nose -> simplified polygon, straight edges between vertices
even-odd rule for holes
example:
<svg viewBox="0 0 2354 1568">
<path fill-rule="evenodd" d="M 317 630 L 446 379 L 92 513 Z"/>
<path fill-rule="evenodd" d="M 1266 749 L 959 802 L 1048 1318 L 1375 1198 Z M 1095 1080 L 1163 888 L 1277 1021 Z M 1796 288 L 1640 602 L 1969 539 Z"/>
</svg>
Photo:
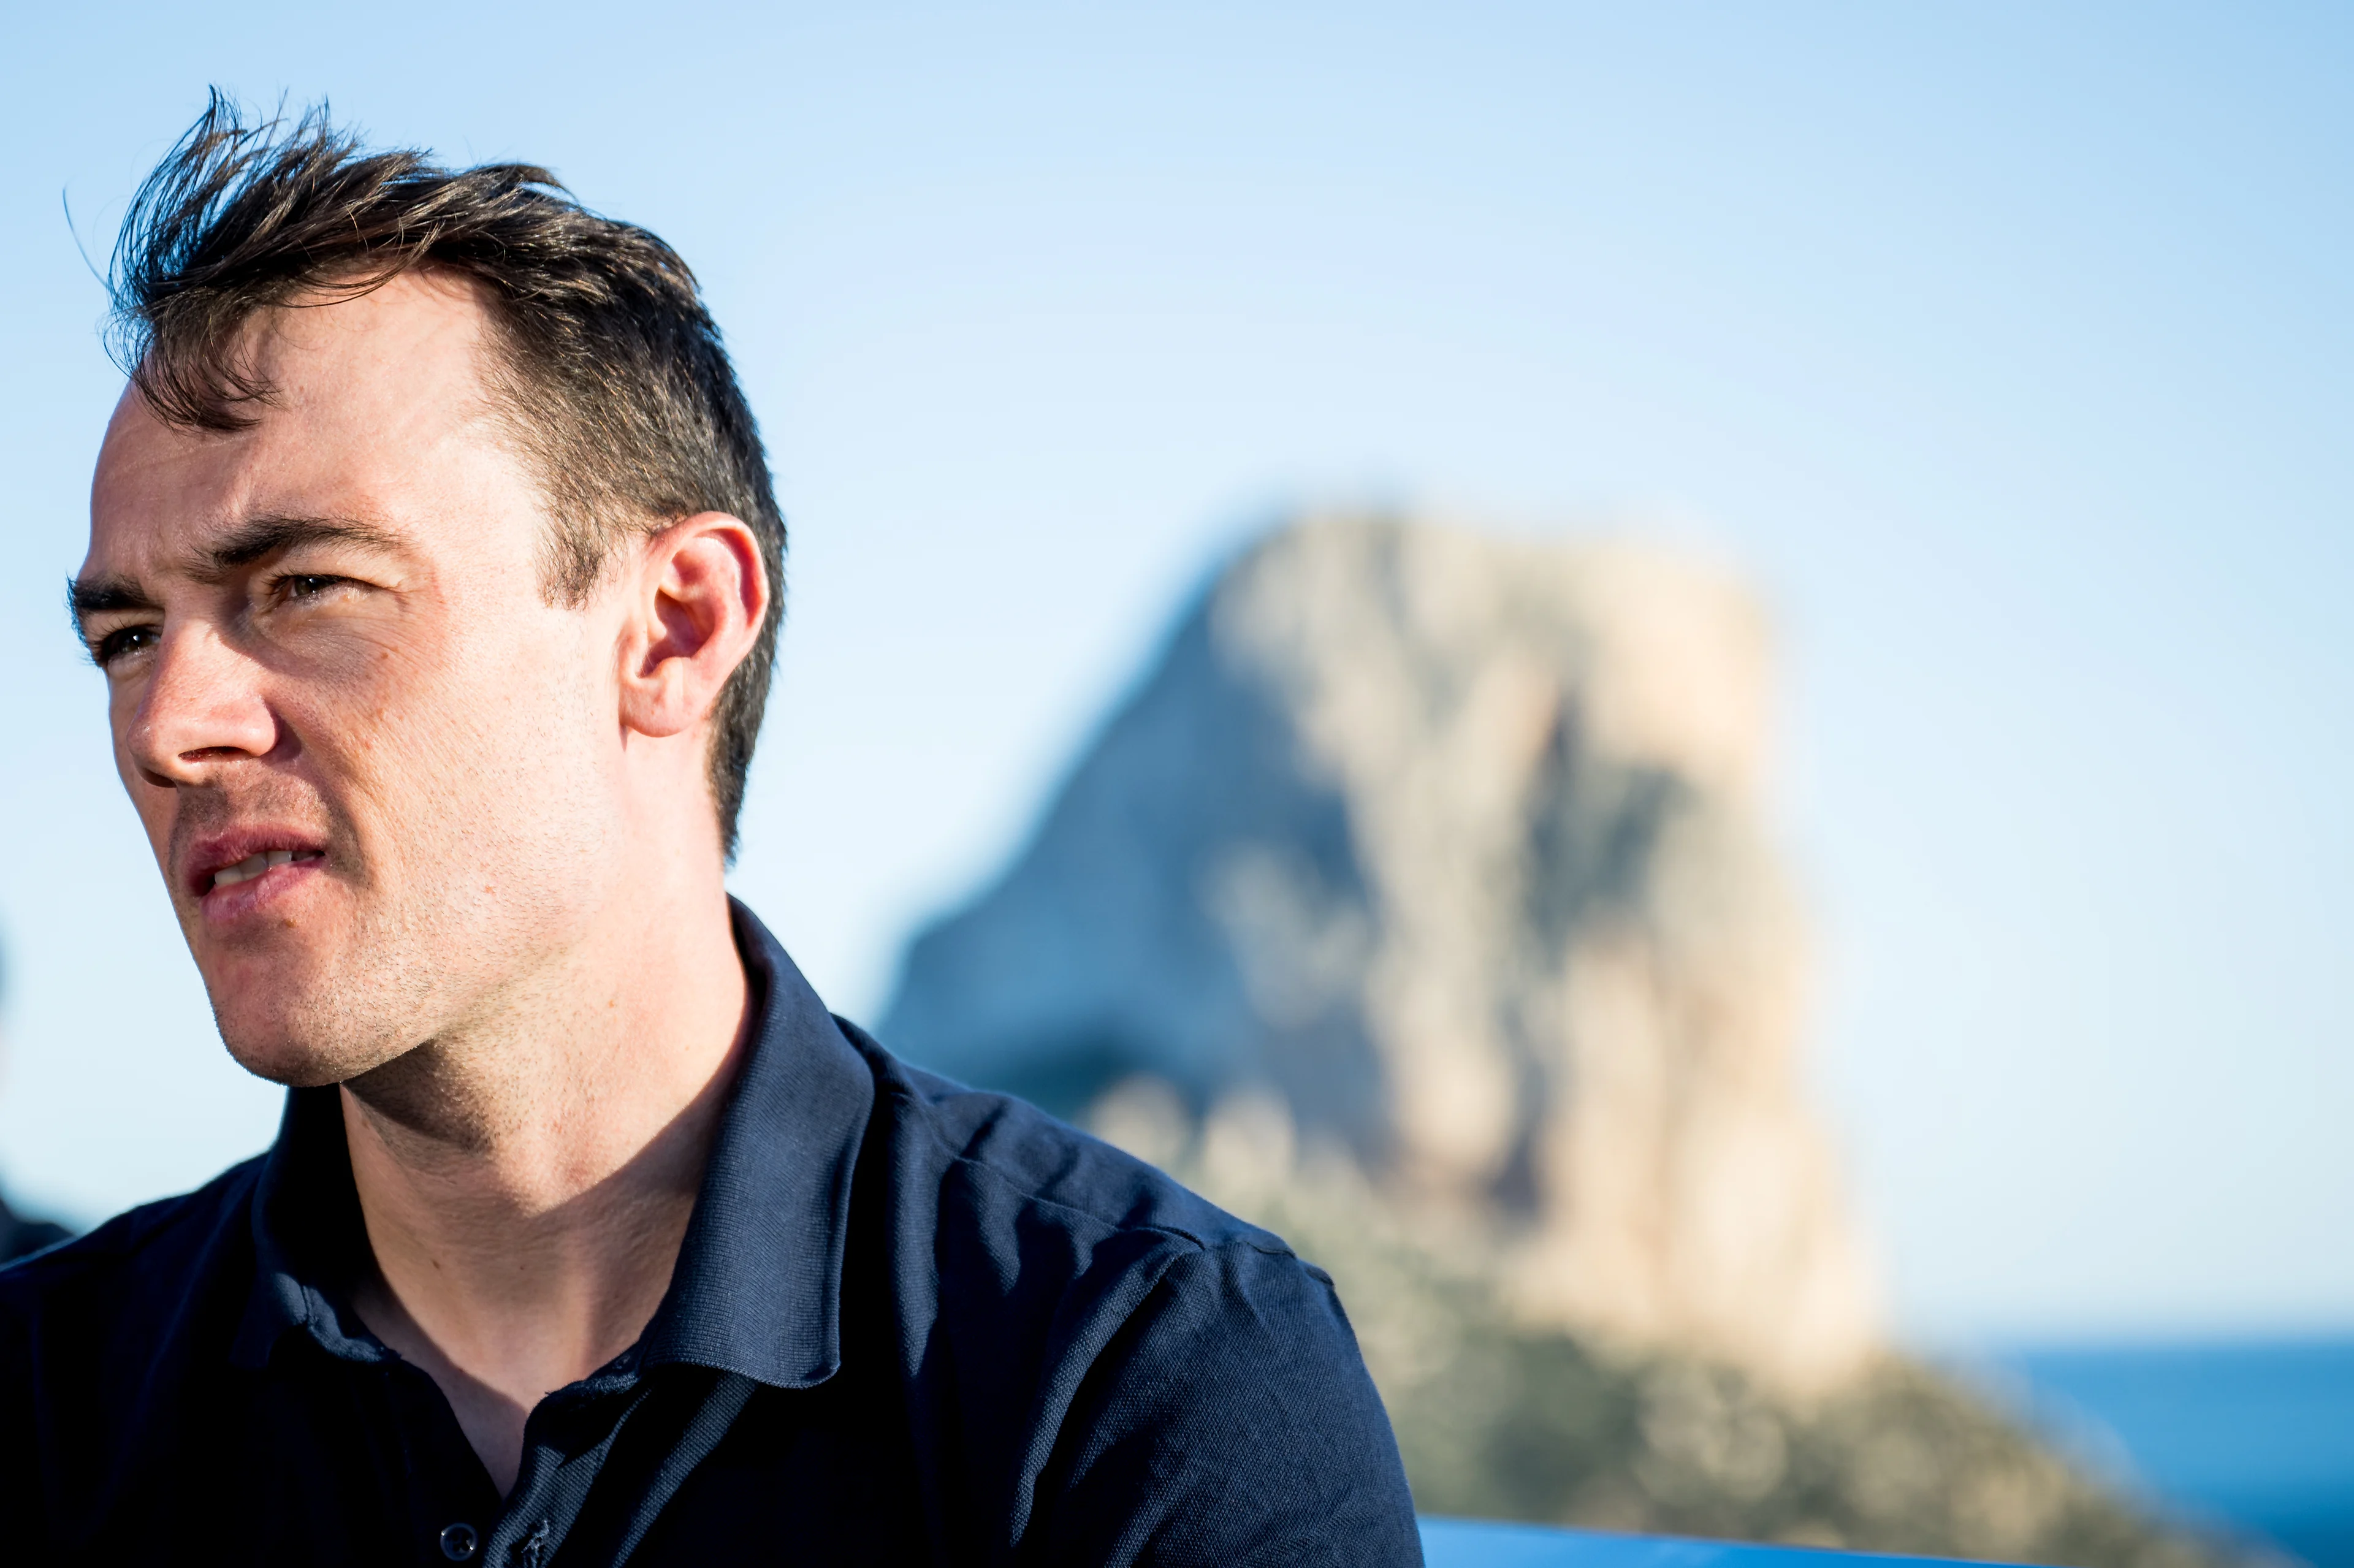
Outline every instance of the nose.
<svg viewBox="0 0 2354 1568">
<path fill-rule="evenodd" d="M 146 782 L 161 789 L 203 782 L 225 763 L 265 756 L 277 745 L 280 726 L 261 692 L 262 667 L 224 642 L 216 630 L 200 622 L 168 629 L 154 654 L 154 662 L 124 725 L 121 742 L 126 757 Z"/>
</svg>

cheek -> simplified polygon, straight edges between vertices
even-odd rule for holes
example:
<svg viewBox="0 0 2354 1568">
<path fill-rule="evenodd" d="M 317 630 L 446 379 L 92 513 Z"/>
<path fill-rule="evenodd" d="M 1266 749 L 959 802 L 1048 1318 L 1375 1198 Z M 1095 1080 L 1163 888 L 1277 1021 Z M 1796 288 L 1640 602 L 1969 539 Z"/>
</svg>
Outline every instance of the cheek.
<svg viewBox="0 0 2354 1568">
<path fill-rule="evenodd" d="M 370 642 L 338 650 L 333 659 L 318 661 L 280 698 L 281 715 L 313 769 L 367 777 L 385 768 L 398 768 L 401 758 L 433 743 L 456 715 L 447 692 L 451 683 L 432 647 Z"/>
<path fill-rule="evenodd" d="M 358 665 L 325 722 L 339 736 L 334 744 L 356 783 L 400 824 L 433 831 L 403 847 L 404 859 L 417 856 L 437 841 L 462 853 L 467 844 L 538 837 L 568 827 L 579 829 L 597 780 L 599 741 L 610 744 L 615 725 L 598 722 L 599 686 L 577 614 L 533 620 L 504 635 L 409 641 L 376 650 Z"/>
</svg>

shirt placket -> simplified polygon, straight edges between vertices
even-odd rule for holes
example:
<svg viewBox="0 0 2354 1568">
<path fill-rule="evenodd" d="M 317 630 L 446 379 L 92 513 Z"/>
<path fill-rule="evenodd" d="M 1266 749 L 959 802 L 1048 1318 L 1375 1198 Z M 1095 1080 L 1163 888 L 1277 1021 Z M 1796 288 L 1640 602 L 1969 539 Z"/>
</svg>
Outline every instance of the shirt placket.
<svg viewBox="0 0 2354 1568">
<path fill-rule="evenodd" d="M 633 1356 L 627 1356 L 589 1380 L 547 1395 L 532 1412 L 526 1423 L 522 1462 L 514 1486 L 494 1524 L 483 1536 L 476 1561 L 495 1568 L 547 1568 L 570 1533 L 602 1472 L 629 1415 L 646 1396 L 646 1389 L 635 1375 Z"/>
<path fill-rule="evenodd" d="M 398 1435 L 407 1482 L 411 1560 L 430 1568 L 483 1562 L 482 1547 L 500 1510 L 497 1492 L 438 1386 L 422 1370 L 387 1356 L 380 1369 L 393 1428 Z"/>
</svg>

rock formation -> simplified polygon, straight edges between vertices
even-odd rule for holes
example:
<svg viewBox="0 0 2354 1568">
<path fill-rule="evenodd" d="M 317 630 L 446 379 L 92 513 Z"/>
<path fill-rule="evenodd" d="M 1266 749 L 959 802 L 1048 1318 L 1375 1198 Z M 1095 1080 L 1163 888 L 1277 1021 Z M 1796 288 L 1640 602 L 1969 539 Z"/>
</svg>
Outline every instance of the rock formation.
<svg viewBox="0 0 2354 1568">
<path fill-rule="evenodd" d="M 1427 522 L 1325 516 L 1268 537 L 1218 575 L 1079 763 L 1003 877 L 913 943 L 882 1033 L 900 1051 L 955 1075 L 1026 1094 L 1169 1169 L 1217 1202 L 1284 1234 L 1336 1278 L 1425 1510 L 2087 1568 L 2285 1568 L 2264 1552 L 2158 1519 L 1948 1375 L 1878 1346 L 1869 1276 L 1798 1074 L 1807 954 L 1789 892 L 1765 838 L 1760 803 L 1769 678 L 1766 630 L 1756 605 L 1723 572 L 1644 549 L 1490 537 Z"/>
<path fill-rule="evenodd" d="M 1183 618 L 1160 661 L 1082 758 L 1010 871 L 912 944 L 883 1036 L 911 1058 L 966 1080 L 1006 1087 L 1116 1131 L 1158 1104 L 1181 1140 L 1219 1107 L 1254 1107 L 1266 1141 L 1347 1165 L 1435 1245 L 1479 1253 L 1518 1319 L 1628 1345 L 1684 1349 L 1790 1388 L 1830 1387 L 1874 1351 L 1873 1294 L 1825 1137 L 1807 1107 L 1798 1064 L 1807 962 L 1800 924 L 1761 816 L 1770 675 L 1764 616 L 1727 574 L 1645 548 L 1491 536 L 1429 522 L 1327 515 L 1271 535 L 1226 567 Z"/>
<path fill-rule="evenodd" d="M 1687 1349 L 1609 1343 L 1528 1322 L 1500 1300 L 1490 1278 L 1450 1266 L 1348 1163 L 1291 1160 L 1263 1102 L 1224 1104 L 1172 1158 L 1178 1174 L 1227 1207 L 1271 1227 L 1332 1274 L 1395 1430 L 1417 1506 L 1427 1513 L 1542 1520 L 1599 1529 L 2084 1568 L 2297 1568 L 2274 1552 L 2154 1513 L 2148 1501 L 2043 1441 L 2005 1414 L 1996 1391 L 1893 1352 L 1878 1356 L 1834 1385 L 1803 1393 Z M 1153 1126 L 1139 1103 L 1119 1118 L 1131 1131 Z"/>
</svg>

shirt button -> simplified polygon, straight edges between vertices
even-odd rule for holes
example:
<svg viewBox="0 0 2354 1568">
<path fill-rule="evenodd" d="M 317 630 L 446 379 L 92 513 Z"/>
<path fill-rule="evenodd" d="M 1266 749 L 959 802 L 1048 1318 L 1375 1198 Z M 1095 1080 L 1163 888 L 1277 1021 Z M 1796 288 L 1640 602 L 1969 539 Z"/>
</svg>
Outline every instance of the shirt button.
<svg viewBox="0 0 2354 1568">
<path fill-rule="evenodd" d="M 479 1543 L 478 1532 L 471 1524 L 454 1521 L 440 1531 L 438 1543 L 444 1557 L 453 1562 L 467 1562 L 475 1555 Z"/>
</svg>

